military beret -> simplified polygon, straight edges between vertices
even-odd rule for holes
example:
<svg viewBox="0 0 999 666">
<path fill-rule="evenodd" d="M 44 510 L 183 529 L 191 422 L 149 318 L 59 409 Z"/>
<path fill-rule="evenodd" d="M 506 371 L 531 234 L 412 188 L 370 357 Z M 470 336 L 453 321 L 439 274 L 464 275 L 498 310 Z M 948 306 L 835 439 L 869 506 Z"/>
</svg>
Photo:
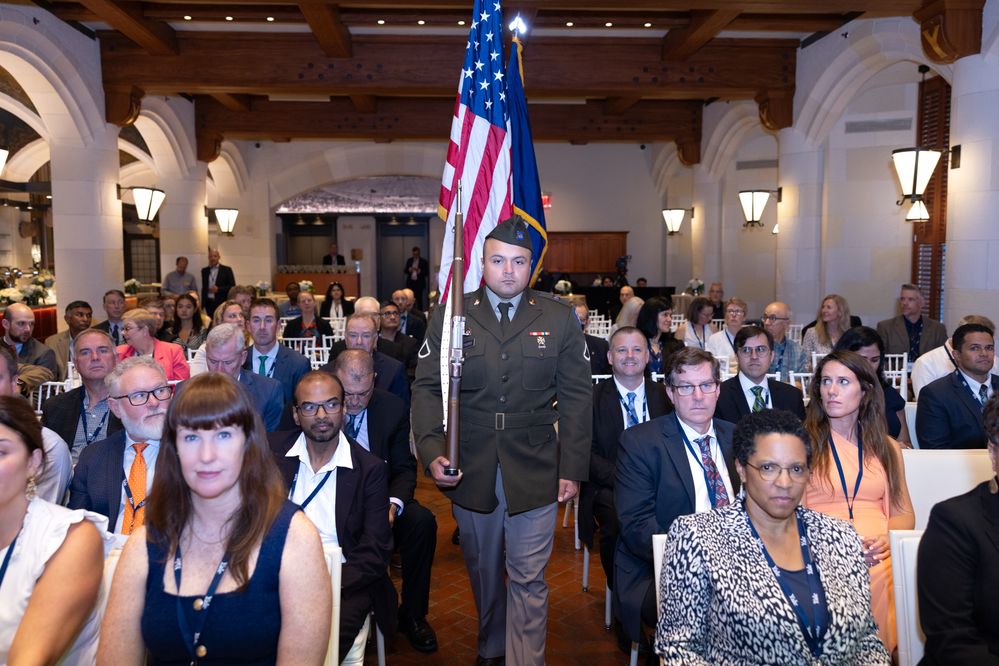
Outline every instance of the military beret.
<svg viewBox="0 0 999 666">
<path fill-rule="evenodd" d="M 520 216 L 514 215 L 498 224 L 486 237 L 486 240 L 493 239 L 533 251 L 532 241 L 529 232 L 527 224 Z"/>
</svg>

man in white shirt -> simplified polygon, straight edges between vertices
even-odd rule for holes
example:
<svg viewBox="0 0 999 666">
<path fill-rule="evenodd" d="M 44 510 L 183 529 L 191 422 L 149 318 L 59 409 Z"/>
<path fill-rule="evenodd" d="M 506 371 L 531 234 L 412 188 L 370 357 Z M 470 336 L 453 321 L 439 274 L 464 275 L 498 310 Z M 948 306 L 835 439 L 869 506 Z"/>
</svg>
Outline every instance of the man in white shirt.
<svg viewBox="0 0 999 666">
<path fill-rule="evenodd" d="M 954 351 L 949 338 L 944 344 L 924 353 L 913 363 L 910 375 L 915 400 L 917 399 L 922 388 L 935 380 L 952 373 L 958 368 L 954 360 Z M 989 318 L 978 315 L 968 315 L 959 320 L 958 327 L 972 323 L 981 325 L 993 331 L 995 330 L 995 325 Z M 991 374 L 999 376 L 999 358 L 995 358 Z"/>
<path fill-rule="evenodd" d="M 672 355 L 664 373 L 668 379 L 666 391 L 676 411 L 629 428 L 622 435 L 617 456 L 614 498 L 620 529 L 615 557 L 614 588 L 616 614 L 631 642 L 641 641 L 641 623 L 655 627 L 657 614 L 653 576 L 652 535 L 666 532 L 677 517 L 731 504 L 739 487 L 739 478 L 735 470 L 732 449 L 733 424 L 714 418 L 720 380 L 719 363 L 709 352 L 688 347 Z"/>
<path fill-rule="evenodd" d="M 388 517 L 387 467 L 383 461 L 349 440 L 341 430 L 344 416 L 344 392 L 342 384 L 333 374 L 310 370 L 296 386 L 294 421 L 302 429 L 268 434 L 271 449 L 289 491 L 289 498 L 300 506 L 319 531 L 325 546 L 337 546 L 341 549 L 342 569 L 339 645 L 341 655 L 346 655 L 370 612 L 374 610 L 376 621 L 386 635 L 394 635 L 396 619 L 395 591 L 387 571 L 393 543 Z"/>
</svg>

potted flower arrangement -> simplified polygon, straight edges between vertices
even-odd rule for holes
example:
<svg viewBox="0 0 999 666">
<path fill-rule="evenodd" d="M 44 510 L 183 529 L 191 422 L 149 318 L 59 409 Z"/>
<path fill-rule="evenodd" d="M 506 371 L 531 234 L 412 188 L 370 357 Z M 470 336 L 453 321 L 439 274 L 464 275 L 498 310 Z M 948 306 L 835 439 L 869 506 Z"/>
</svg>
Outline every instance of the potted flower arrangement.
<svg viewBox="0 0 999 666">
<path fill-rule="evenodd" d="M 698 278 L 695 277 L 690 280 L 687 285 L 687 291 L 693 295 L 698 296 L 702 294 L 704 289 L 704 282 Z"/>
<path fill-rule="evenodd" d="M 22 294 L 24 303 L 30 306 L 36 306 L 42 303 L 48 295 L 47 291 L 43 286 L 35 284 L 29 284 L 19 288 L 18 291 Z"/>
<path fill-rule="evenodd" d="M 139 280 L 132 278 L 124 282 L 124 290 L 126 294 L 132 295 L 136 295 L 141 287 L 141 283 Z"/>
<path fill-rule="evenodd" d="M 300 280 L 299 284 L 301 291 L 306 291 L 311 293 L 314 292 L 314 286 L 312 281 L 308 280 Z"/>
<path fill-rule="evenodd" d="M 271 289 L 271 285 L 269 282 L 261 280 L 256 283 L 255 286 L 257 293 L 258 297 L 262 298 L 266 296 L 267 292 Z"/>
<path fill-rule="evenodd" d="M 13 303 L 18 303 L 24 301 L 24 296 L 19 289 L 11 287 L 0 289 L 0 301 L 4 305 L 9 305 Z"/>
</svg>

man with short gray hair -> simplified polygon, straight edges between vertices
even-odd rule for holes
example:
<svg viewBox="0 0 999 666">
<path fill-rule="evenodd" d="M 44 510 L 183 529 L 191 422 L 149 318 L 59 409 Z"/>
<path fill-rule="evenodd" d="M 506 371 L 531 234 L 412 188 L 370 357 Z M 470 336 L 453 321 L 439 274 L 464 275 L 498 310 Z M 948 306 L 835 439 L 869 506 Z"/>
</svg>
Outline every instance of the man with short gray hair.
<svg viewBox="0 0 999 666">
<path fill-rule="evenodd" d="M 910 284 L 902 284 L 900 291 L 899 302 L 901 314 L 893 318 L 884 320 L 877 324 L 877 331 L 885 345 L 885 353 L 892 354 L 909 353 L 908 360 L 911 364 L 923 354 L 944 344 L 947 340 L 946 328 L 939 322 L 922 315 L 924 300 L 923 294 L 917 286 Z"/>
<path fill-rule="evenodd" d="M 778 374 L 780 380 L 787 380 L 790 372 L 806 372 L 808 368 L 808 358 L 801 345 L 788 337 L 787 332 L 793 318 L 793 314 L 789 306 L 785 302 L 776 301 L 767 305 L 762 316 L 763 328 L 770 333 L 773 338 L 773 347 L 774 357 L 767 372 Z"/>
<path fill-rule="evenodd" d="M 205 356 L 208 372 L 221 372 L 235 379 L 246 391 L 254 403 L 262 417 L 267 431 L 272 432 L 278 429 L 285 403 L 284 390 L 280 382 L 269 377 L 243 370 L 248 352 L 245 342 L 244 328 L 232 323 L 224 323 L 215 326 L 208 335 L 205 344 Z"/>
</svg>

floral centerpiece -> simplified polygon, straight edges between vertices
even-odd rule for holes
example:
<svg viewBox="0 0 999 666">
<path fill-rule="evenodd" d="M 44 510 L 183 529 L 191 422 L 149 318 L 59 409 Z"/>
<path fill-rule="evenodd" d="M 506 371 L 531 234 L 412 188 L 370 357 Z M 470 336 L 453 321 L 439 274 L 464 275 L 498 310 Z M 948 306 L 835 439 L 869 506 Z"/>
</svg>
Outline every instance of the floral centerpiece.
<svg viewBox="0 0 999 666">
<path fill-rule="evenodd" d="M 36 284 L 28 284 L 17 289 L 22 295 L 24 303 L 30 306 L 36 306 L 42 303 L 48 295 L 47 291 L 43 286 Z"/>
<path fill-rule="evenodd" d="M 257 293 L 258 297 L 262 298 L 266 296 L 267 292 L 271 289 L 271 285 L 269 282 L 261 280 L 256 283 L 255 286 Z"/>
<path fill-rule="evenodd" d="M 308 280 L 300 280 L 299 284 L 301 291 L 306 292 L 310 292 L 310 293 L 314 292 L 314 286 L 312 281 Z"/>
<path fill-rule="evenodd" d="M 137 294 L 141 286 L 141 282 L 135 278 L 124 281 L 124 290 L 126 294 L 133 295 Z"/>
<path fill-rule="evenodd" d="M 704 282 L 698 278 L 695 277 L 690 280 L 687 285 L 687 291 L 695 296 L 698 296 L 702 294 L 704 289 Z"/>
<path fill-rule="evenodd" d="M 0 289 L 0 302 L 4 305 L 9 305 L 13 303 L 18 303 L 24 301 L 24 296 L 19 289 L 11 287 Z"/>
</svg>

